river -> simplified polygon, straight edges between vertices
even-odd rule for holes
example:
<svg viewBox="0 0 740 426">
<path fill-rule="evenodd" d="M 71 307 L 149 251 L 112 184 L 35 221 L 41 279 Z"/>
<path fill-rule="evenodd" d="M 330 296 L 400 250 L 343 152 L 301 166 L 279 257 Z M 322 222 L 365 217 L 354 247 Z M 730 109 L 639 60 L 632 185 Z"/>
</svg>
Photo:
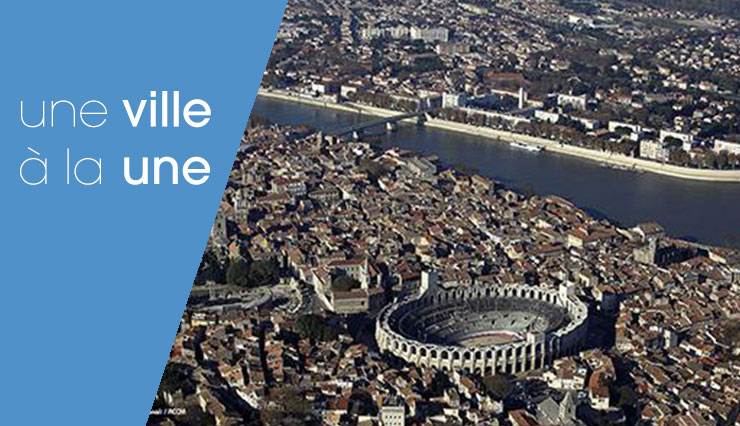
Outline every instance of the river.
<svg viewBox="0 0 740 426">
<path fill-rule="evenodd" d="M 512 148 L 506 144 L 483 137 L 413 125 L 400 125 L 397 132 L 380 134 L 377 138 L 381 147 L 399 147 L 427 154 L 435 154 L 446 164 L 461 165 L 517 189 L 542 194 L 555 194 L 568 199 L 596 217 L 606 217 L 626 227 L 648 221 L 657 221 L 674 237 L 710 244 L 740 247 L 740 184 L 693 181 L 651 174 L 610 169 L 594 162 L 546 152 L 534 153 Z M 283 101 L 258 97 L 251 112 L 282 124 L 308 124 L 325 131 L 372 118 L 352 113 Z"/>
</svg>

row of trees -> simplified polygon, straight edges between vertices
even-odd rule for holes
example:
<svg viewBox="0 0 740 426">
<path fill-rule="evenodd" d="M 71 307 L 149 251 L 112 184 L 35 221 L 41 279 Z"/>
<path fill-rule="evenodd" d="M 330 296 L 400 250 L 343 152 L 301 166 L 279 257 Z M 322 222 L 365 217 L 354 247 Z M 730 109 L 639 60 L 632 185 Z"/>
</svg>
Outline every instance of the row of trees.
<svg viewBox="0 0 740 426">
<path fill-rule="evenodd" d="M 240 287 L 249 288 L 258 287 L 267 285 L 276 284 L 279 279 L 280 270 L 278 262 L 275 258 L 254 261 L 250 263 L 241 258 L 231 259 L 227 268 L 225 276 L 227 284 Z"/>
<path fill-rule="evenodd" d="M 359 90 L 355 92 L 347 95 L 347 99 L 352 102 L 358 102 L 363 104 L 370 105 L 380 108 L 409 112 L 416 111 L 418 107 L 418 102 L 409 99 L 395 98 L 387 94 L 370 92 L 363 90 Z"/>
<path fill-rule="evenodd" d="M 557 123 L 539 122 L 527 122 L 521 121 L 512 127 L 509 122 L 499 117 L 474 112 L 470 113 L 459 109 L 446 108 L 439 111 L 439 118 L 472 125 L 512 131 L 523 134 L 555 140 L 563 143 L 600 151 L 607 151 L 629 156 L 636 156 L 639 152 L 639 143 L 625 138 L 616 143 L 608 138 L 601 138 L 589 135 L 585 131 L 580 123 L 562 118 Z M 669 161 L 674 164 L 686 167 L 723 170 L 728 169 L 740 169 L 740 156 L 724 151 L 718 153 L 708 149 L 696 155 L 692 155 L 675 146 L 670 152 Z M 620 136 L 619 128 L 616 134 Z"/>
<path fill-rule="evenodd" d="M 201 263 L 197 272 L 194 285 L 202 285 L 208 282 L 224 283 L 239 287 L 249 288 L 275 284 L 280 279 L 280 266 L 277 259 L 273 258 L 258 260 L 250 262 L 240 257 L 237 259 L 223 259 L 211 250 L 206 250 L 202 258 Z"/>
<path fill-rule="evenodd" d="M 301 337 L 301 338 L 308 339 L 313 342 L 325 342 L 335 340 L 338 335 L 338 330 L 334 327 L 330 325 L 326 318 L 313 314 L 300 316 L 296 322 L 296 330 Z"/>
<path fill-rule="evenodd" d="M 602 138 L 598 138 L 587 134 L 580 123 L 572 120 L 568 120 L 563 117 L 557 123 L 539 122 L 529 122 L 521 121 L 514 126 L 503 118 L 475 112 L 469 113 L 463 110 L 446 108 L 439 111 L 439 118 L 479 126 L 511 131 L 528 135 L 546 138 L 573 145 L 601 151 L 609 151 L 625 155 L 634 155 L 638 150 L 639 146 L 635 141 L 623 140 L 618 143 L 612 143 Z"/>
<path fill-rule="evenodd" d="M 727 170 L 740 169 L 740 156 L 726 151 L 722 151 L 718 153 L 710 150 L 705 150 L 699 154 L 692 156 L 680 149 L 670 150 L 670 162 L 679 165 L 686 167 L 708 169 Z"/>
<path fill-rule="evenodd" d="M 607 151 L 629 156 L 636 156 L 639 152 L 639 143 L 625 138 L 617 142 L 589 135 L 580 122 L 562 116 L 557 123 L 520 121 L 515 125 L 502 117 L 480 112 L 471 112 L 456 108 L 443 108 L 437 111 L 438 118 L 477 126 L 511 131 L 556 140 L 563 143 L 600 151 Z M 734 154 L 725 152 L 716 153 L 707 149 L 703 154 L 692 156 L 680 149 L 671 149 L 669 161 L 675 164 L 688 167 L 716 169 L 740 169 L 740 157 Z M 383 108 L 405 111 L 414 111 L 417 107 L 416 103 L 410 100 L 394 98 L 388 95 L 360 91 L 350 96 L 350 100 Z M 641 110 L 642 114 L 637 116 L 639 122 L 647 125 L 663 123 L 676 112 L 669 106 L 653 105 L 648 108 Z M 715 134 L 720 130 L 716 129 L 706 131 Z M 722 131 L 730 129 L 722 128 Z"/>
</svg>

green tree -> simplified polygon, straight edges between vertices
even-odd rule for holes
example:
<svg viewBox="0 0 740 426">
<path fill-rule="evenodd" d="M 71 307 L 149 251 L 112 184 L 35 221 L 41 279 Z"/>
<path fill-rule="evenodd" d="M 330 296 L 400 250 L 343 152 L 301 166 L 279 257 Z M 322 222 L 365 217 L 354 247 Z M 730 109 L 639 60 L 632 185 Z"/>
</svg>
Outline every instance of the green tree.
<svg viewBox="0 0 740 426">
<path fill-rule="evenodd" d="M 228 285 L 243 287 L 247 287 L 249 285 L 249 281 L 247 275 L 247 266 L 245 261 L 241 258 L 233 259 L 230 262 L 226 272 L 226 281 Z"/>
<path fill-rule="evenodd" d="M 296 325 L 297 331 L 302 338 L 311 340 L 312 341 L 330 341 L 336 339 L 338 332 L 328 324 L 326 318 L 313 314 L 308 314 L 300 317 L 297 321 Z"/>
<path fill-rule="evenodd" d="M 168 362 L 164 370 L 159 387 L 159 392 L 163 392 L 172 393 L 178 390 L 182 390 L 186 394 L 193 393 L 196 389 L 191 377 L 192 369 L 193 368 L 185 364 L 173 362 Z"/>
<path fill-rule="evenodd" d="M 488 393 L 496 399 L 499 400 L 503 400 L 509 395 L 513 388 L 513 384 L 510 378 L 502 374 L 497 374 L 483 378 L 483 384 Z"/>
<path fill-rule="evenodd" d="M 298 426 L 306 424 L 306 419 L 311 416 L 312 403 L 305 398 L 296 387 L 282 387 L 271 390 L 267 398 L 267 408 L 260 412 L 260 418 L 263 423 L 268 426 L 289 425 L 294 425 Z"/>
<path fill-rule="evenodd" d="M 727 323 L 724 327 L 724 332 L 722 333 L 722 337 L 723 343 L 729 346 L 734 346 L 740 344 L 740 322 L 736 321 L 732 321 Z"/>
<path fill-rule="evenodd" d="M 331 286 L 333 291 L 337 291 L 344 292 L 352 290 L 360 287 L 360 282 L 348 275 L 340 275 L 333 280 Z"/>
<path fill-rule="evenodd" d="M 259 260 L 255 261 L 250 265 L 248 273 L 248 285 L 251 287 L 255 287 L 276 284 L 279 279 L 280 271 L 278 262 L 274 257 L 266 260 Z"/>
<path fill-rule="evenodd" d="M 217 256 L 208 248 L 204 253 L 195 278 L 194 283 L 197 285 L 202 285 L 209 281 L 219 282 L 223 282 L 225 278 L 225 272 L 223 267 Z"/>
<path fill-rule="evenodd" d="M 361 170 L 368 174 L 368 175 L 372 181 L 377 181 L 377 179 L 389 172 L 383 164 L 379 162 L 369 159 L 361 159 L 359 163 L 360 170 Z"/>
<path fill-rule="evenodd" d="M 631 386 L 627 385 L 620 387 L 618 391 L 619 399 L 618 405 L 624 409 L 628 409 L 634 407 L 637 403 L 638 398 L 635 392 Z"/>
</svg>

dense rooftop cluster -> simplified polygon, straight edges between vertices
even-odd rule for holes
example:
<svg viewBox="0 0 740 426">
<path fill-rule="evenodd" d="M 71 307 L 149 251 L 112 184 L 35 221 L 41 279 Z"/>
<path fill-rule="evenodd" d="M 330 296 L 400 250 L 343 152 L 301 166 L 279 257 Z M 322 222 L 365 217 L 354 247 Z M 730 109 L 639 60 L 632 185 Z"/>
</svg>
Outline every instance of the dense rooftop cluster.
<svg viewBox="0 0 740 426">
<path fill-rule="evenodd" d="M 159 403 L 177 401 L 215 417 L 220 424 L 234 424 L 250 416 L 272 425 L 292 418 L 296 424 L 424 425 L 443 424 L 594 424 L 600 421 L 664 424 L 710 424 L 728 419 L 740 393 L 740 335 L 736 315 L 740 298 L 740 257 L 737 252 L 692 244 L 666 237 L 658 224 L 650 223 L 627 229 L 593 218 L 559 196 L 524 196 L 482 176 L 466 174 L 441 164 L 436 158 L 396 149 L 381 151 L 366 143 L 330 142 L 309 128 L 250 124 L 239 150 L 199 274 L 233 280 L 232 264 L 251 272 L 271 261 L 278 270 L 276 280 L 295 287 L 302 300 L 295 310 L 279 311 L 265 306 L 214 310 L 211 302 L 190 301 L 169 362 L 188 378 L 189 388 L 160 388 Z M 435 271 L 444 290 L 513 283 L 551 288 L 569 285 L 595 315 L 589 325 L 589 349 L 517 379 L 415 367 L 378 350 L 373 338 L 374 314 L 393 300 L 418 295 L 423 271 Z M 151 418 L 161 423 L 185 420 L 176 416 Z"/>
<path fill-rule="evenodd" d="M 549 138 L 577 146 L 695 168 L 732 169 L 740 167 L 740 97 L 740 21 L 721 15 L 663 9 L 629 2 L 526 1 L 508 0 L 494 2 L 445 0 L 400 2 L 390 1 L 351 1 L 294 0 L 290 1 L 262 83 L 264 87 L 339 102 L 351 102 L 398 110 L 434 106 L 438 118 Z"/>
</svg>

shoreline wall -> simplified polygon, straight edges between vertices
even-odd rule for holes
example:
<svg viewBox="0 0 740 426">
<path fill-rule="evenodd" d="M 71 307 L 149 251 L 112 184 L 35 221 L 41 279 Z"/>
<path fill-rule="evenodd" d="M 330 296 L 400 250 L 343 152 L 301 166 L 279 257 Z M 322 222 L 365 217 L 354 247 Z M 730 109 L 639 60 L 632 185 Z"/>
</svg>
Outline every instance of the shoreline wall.
<svg viewBox="0 0 740 426">
<path fill-rule="evenodd" d="M 571 156 L 625 168 L 629 170 L 648 172 L 683 179 L 718 182 L 740 182 L 740 170 L 722 170 L 694 169 L 637 158 L 630 157 L 615 153 L 604 151 L 599 151 L 565 144 L 553 140 L 506 131 L 437 119 L 431 119 L 426 121 L 425 125 L 430 127 L 485 137 L 501 143 L 520 142 L 543 148 L 547 151 Z M 258 96 L 354 113 L 364 113 L 384 117 L 395 116 L 400 112 L 369 106 L 350 103 L 341 104 L 302 96 L 283 91 L 267 90 L 259 88 Z M 415 122 L 413 118 L 404 121 Z"/>
</svg>

